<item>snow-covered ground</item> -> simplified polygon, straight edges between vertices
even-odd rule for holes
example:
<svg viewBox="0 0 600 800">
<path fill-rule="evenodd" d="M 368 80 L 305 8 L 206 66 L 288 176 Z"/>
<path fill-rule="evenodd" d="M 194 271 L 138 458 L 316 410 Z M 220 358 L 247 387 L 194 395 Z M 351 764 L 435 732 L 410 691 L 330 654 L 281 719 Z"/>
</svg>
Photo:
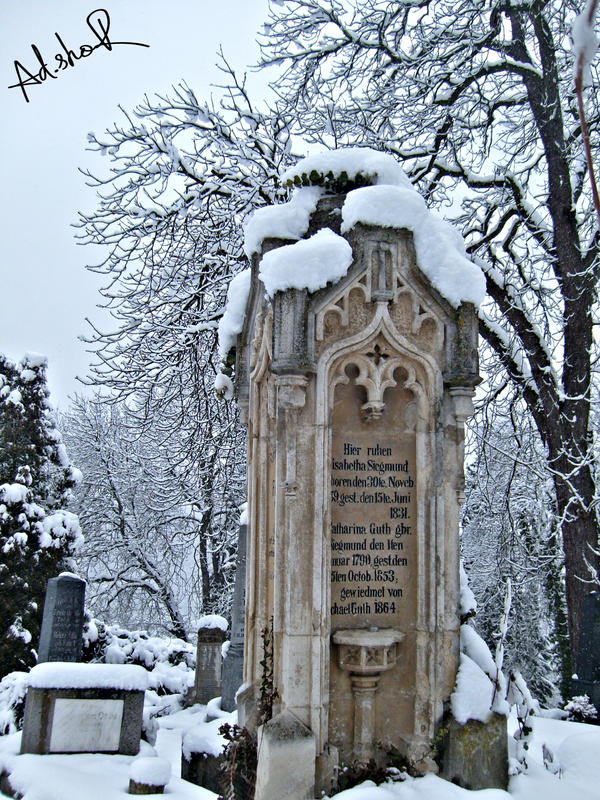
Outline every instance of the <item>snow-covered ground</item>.
<svg viewBox="0 0 600 800">
<path fill-rule="evenodd" d="M 600 800 L 600 727 L 539 717 L 534 720 L 534 736 L 528 759 L 528 772 L 512 778 L 508 792 L 490 789 L 477 792 L 466 791 L 433 775 L 418 779 L 408 778 L 401 782 L 377 787 L 370 781 L 336 795 L 336 800 Z M 21 792 L 25 800 L 116 800 L 126 796 L 133 757 L 114 755 L 18 755 L 21 734 L 0 737 L 0 768 L 10 772 L 13 786 Z M 174 800 L 217 800 L 214 793 L 186 782 L 179 778 L 182 736 L 192 730 L 199 736 L 206 707 L 195 706 L 190 709 L 160 719 L 160 728 L 155 749 L 144 743 L 138 758 L 156 754 L 171 761 L 171 778 L 164 793 Z M 555 775 L 543 766 L 543 744 L 553 753 L 560 769 Z M 517 721 L 510 719 L 509 730 L 514 730 Z"/>
</svg>

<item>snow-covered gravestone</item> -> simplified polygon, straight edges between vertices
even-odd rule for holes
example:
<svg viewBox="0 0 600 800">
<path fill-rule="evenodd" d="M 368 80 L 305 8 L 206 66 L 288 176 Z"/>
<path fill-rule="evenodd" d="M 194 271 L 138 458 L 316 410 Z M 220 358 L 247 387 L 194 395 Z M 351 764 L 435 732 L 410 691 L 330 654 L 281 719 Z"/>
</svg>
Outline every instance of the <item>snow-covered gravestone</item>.
<svg viewBox="0 0 600 800">
<path fill-rule="evenodd" d="M 34 754 L 99 752 L 137 755 L 140 743 L 144 696 L 148 684 L 147 671 L 138 665 L 88 664 L 50 662 L 34 666 L 27 678 L 28 687 L 20 752 Z"/>
<path fill-rule="evenodd" d="M 228 624 L 226 620 L 219 615 L 207 615 L 198 620 L 197 645 L 197 654 L 194 693 L 194 702 L 206 704 L 212 699 L 221 695 L 221 673 L 222 657 L 221 650 L 223 643 L 226 639 Z"/>
<path fill-rule="evenodd" d="M 246 246 L 252 268 L 233 280 L 220 329 L 221 355 L 237 344 L 236 393 L 248 426 L 248 534 L 244 690 L 238 699 L 242 720 L 255 720 L 263 668 L 262 630 L 273 622 L 274 688 L 279 692 L 274 718 L 264 725 L 260 741 L 256 798 L 311 798 L 328 787 L 335 765 L 384 757 L 393 747 L 425 769 L 432 768 L 431 747 L 455 682 L 459 655 L 459 506 L 463 484 L 463 430 L 478 377 L 476 306 L 484 297 L 484 275 L 467 259 L 459 233 L 430 212 L 393 158 L 364 148 L 311 156 L 283 177 L 298 186 L 290 203 L 257 211 L 246 229 Z M 231 380 L 223 374 L 217 381 L 218 391 L 231 394 Z"/>
<path fill-rule="evenodd" d="M 38 663 L 50 661 L 71 662 L 81 661 L 82 637 L 86 582 L 72 573 L 62 573 L 58 577 L 50 579 L 47 585 L 38 653 Z"/>
</svg>

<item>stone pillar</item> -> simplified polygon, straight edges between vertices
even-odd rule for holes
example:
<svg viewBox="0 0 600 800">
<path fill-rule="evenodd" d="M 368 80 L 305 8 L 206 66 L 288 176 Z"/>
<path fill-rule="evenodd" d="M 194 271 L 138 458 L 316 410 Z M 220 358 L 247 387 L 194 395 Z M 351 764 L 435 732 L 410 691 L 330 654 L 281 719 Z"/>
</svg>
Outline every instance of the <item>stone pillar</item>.
<svg viewBox="0 0 600 800">
<path fill-rule="evenodd" d="M 38 663 L 51 661 L 70 662 L 81 661 L 83 624 L 86 581 L 70 573 L 63 573 L 57 577 L 50 579 L 47 585 L 38 653 Z"/>
<path fill-rule="evenodd" d="M 221 695 L 221 648 L 228 634 L 219 628 L 205 628 L 201 627 L 198 630 L 196 672 L 195 677 L 194 695 L 196 703 L 206 704 L 212 699 Z"/>
<path fill-rule="evenodd" d="M 239 531 L 235 583 L 234 587 L 232 611 L 231 641 L 227 655 L 223 663 L 223 677 L 221 709 L 230 712 L 236 708 L 236 693 L 243 681 L 244 638 L 245 616 L 246 553 L 247 525 L 241 523 Z"/>
</svg>

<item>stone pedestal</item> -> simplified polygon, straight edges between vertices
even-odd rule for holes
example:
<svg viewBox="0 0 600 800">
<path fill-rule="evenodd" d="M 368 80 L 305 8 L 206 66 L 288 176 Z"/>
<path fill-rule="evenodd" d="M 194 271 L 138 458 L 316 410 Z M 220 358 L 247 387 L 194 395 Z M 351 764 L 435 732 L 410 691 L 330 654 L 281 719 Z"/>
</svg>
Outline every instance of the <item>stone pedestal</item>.
<svg viewBox="0 0 600 800">
<path fill-rule="evenodd" d="M 358 761 L 367 762 L 375 756 L 376 723 L 375 704 L 375 697 L 381 674 L 394 667 L 398 656 L 397 647 L 404 637 L 402 632 L 391 629 L 378 630 L 374 628 L 369 630 L 351 629 L 337 631 L 333 636 L 333 642 L 338 646 L 340 667 L 349 673 L 354 704 L 353 741 L 353 755 Z"/>
<path fill-rule="evenodd" d="M 247 525 L 243 524 L 239 529 L 236 573 L 233 597 L 231 635 L 231 642 L 222 666 L 223 675 L 221 708 L 225 711 L 232 712 L 236 707 L 235 696 L 243 681 L 244 630 L 245 620 L 246 549 Z"/>
<path fill-rule="evenodd" d="M 66 662 L 77 662 L 81 660 L 85 592 L 86 582 L 73 574 L 62 574 L 48 581 L 46 592 L 38 653 L 38 663 L 51 661 Z"/>
<path fill-rule="evenodd" d="M 30 674 L 20 752 L 33 754 L 102 752 L 135 755 L 139 752 L 143 713 L 144 693 L 147 686 L 147 673 L 142 667 L 131 665 L 115 665 L 95 664 L 77 665 L 78 673 L 68 669 L 76 665 L 66 663 L 57 665 L 54 671 L 39 672 L 45 664 L 34 668 Z"/>
</svg>

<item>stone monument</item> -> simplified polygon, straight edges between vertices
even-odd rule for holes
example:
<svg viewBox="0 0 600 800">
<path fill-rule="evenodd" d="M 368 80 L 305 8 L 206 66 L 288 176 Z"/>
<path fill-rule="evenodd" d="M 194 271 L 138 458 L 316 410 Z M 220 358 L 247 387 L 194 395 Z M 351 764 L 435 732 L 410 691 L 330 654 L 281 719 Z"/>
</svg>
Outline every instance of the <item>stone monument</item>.
<svg viewBox="0 0 600 800">
<path fill-rule="evenodd" d="M 328 788 L 336 766 L 374 758 L 382 762 L 393 748 L 424 771 L 434 768 L 430 750 L 455 682 L 459 655 L 459 506 L 463 484 L 463 432 L 478 374 L 476 307 L 468 298 L 482 293 L 483 277 L 463 255 L 464 273 L 446 284 L 434 271 L 448 259 L 456 273 L 455 241 L 403 177 L 399 186 L 386 185 L 381 154 L 375 154 L 374 168 L 340 173 L 351 191 L 333 193 L 315 189 L 315 205 L 303 232 L 286 237 L 281 212 L 260 219 L 264 233 L 251 260 L 251 278 L 243 328 L 237 340 L 236 392 L 248 429 L 248 534 L 244 690 L 238 699 L 242 722 L 253 726 L 262 671 L 262 630 L 272 624 L 274 684 L 278 697 L 274 715 L 260 733 L 256 798 L 312 798 Z M 266 262 L 295 266 L 275 288 L 266 274 Z M 302 289 L 302 269 L 309 270 L 322 263 L 326 278 L 319 289 L 310 281 Z M 293 181 L 306 186 L 310 165 L 301 165 Z M 347 259 L 348 266 L 330 271 L 331 261 Z"/>
<path fill-rule="evenodd" d="M 86 582 L 72 573 L 63 573 L 57 577 L 50 579 L 47 585 L 38 653 L 38 663 L 51 661 L 70 662 L 77 662 L 81 660 L 85 594 Z"/>
</svg>

